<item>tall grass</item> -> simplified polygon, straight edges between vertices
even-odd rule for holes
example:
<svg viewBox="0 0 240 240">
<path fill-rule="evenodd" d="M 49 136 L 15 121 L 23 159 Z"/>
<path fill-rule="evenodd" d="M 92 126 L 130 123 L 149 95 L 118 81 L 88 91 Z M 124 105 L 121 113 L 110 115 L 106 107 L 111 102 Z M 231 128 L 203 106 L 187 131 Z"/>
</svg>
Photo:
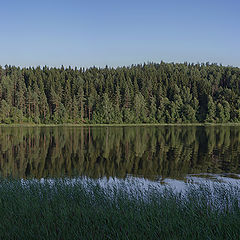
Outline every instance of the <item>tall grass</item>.
<svg viewBox="0 0 240 240">
<path fill-rule="evenodd" d="M 240 190 L 239 186 L 225 185 L 216 183 L 211 185 L 205 184 L 199 185 L 189 184 L 184 191 L 176 192 L 170 187 L 157 188 L 153 186 L 149 188 L 135 188 L 128 185 L 134 184 L 130 182 L 117 186 L 111 186 L 103 187 L 99 182 L 90 180 L 80 181 L 71 181 L 67 179 L 46 180 L 42 181 L 32 180 L 27 181 L 3 179 L 0 182 L 0 239 L 126 239 L 239 239 L 240 233 Z"/>
</svg>

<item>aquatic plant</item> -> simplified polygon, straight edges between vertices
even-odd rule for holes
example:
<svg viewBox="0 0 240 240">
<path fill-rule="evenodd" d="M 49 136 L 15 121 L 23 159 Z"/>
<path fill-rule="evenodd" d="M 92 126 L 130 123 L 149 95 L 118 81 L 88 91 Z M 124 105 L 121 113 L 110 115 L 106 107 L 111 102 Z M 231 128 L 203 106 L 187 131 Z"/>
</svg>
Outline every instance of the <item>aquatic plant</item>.
<svg viewBox="0 0 240 240">
<path fill-rule="evenodd" d="M 194 184 L 187 184 L 183 191 L 176 191 L 169 185 L 159 187 L 155 184 L 144 187 L 136 186 L 133 180 L 127 180 L 118 184 L 110 184 L 85 178 L 86 179 L 18 180 L 0 179 L 0 239 L 237 239 L 240 235 L 240 210 L 239 205 L 240 187 L 236 185 L 216 183 L 198 185 Z"/>
</svg>

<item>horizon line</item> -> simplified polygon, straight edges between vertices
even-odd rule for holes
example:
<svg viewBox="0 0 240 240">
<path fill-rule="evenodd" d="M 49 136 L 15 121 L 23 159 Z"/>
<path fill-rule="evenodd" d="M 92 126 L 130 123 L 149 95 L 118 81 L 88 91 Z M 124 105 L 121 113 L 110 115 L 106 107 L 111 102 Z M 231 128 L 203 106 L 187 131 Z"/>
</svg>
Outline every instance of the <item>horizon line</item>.
<svg viewBox="0 0 240 240">
<path fill-rule="evenodd" d="M 35 69 L 39 68 L 42 69 L 46 67 L 46 68 L 53 69 L 62 69 L 60 68 L 69 69 L 90 69 L 94 68 L 101 69 L 109 68 L 111 69 L 126 68 L 130 68 L 135 66 L 141 66 L 153 64 L 159 64 L 159 65 L 163 63 L 166 64 L 171 64 L 178 65 L 176 64 L 183 65 L 194 65 L 194 66 L 198 65 L 203 66 L 210 65 L 215 65 L 221 67 L 225 67 L 240 68 L 240 66 L 228 65 L 227 65 L 220 63 L 205 61 L 207 62 L 190 62 L 186 61 L 182 62 L 166 61 L 161 60 L 160 62 L 149 61 L 140 63 L 135 63 L 128 65 L 127 64 L 125 65 L 112 66 L 107 64 L 104 66 L 99 66 L 92 64 L 94 65 L 89 66 L 85 67 L 87 66 L 68 65 L 64 64 L 56 66 L 46 65 L 48 64 L 42 65 L 43 64 L 35 65 L 24 66 L 18 65 L 13 65 L 9 64 L 1 65 L 0 63 L 0 67 L 4 69 L 7 67 L 14 67 L 22 69 L 27 69 L 31 68 Z"/>
</svg>

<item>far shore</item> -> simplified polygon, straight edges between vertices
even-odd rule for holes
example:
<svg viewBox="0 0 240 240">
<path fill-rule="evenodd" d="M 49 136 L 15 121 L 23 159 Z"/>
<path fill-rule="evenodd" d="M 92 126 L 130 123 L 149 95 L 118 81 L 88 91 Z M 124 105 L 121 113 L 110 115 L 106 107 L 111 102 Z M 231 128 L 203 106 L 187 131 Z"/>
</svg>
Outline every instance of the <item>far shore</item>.
<svg viewBox="0 0 240 240">
<path fill-rule="evenodd" d="M 53 124 L 45 124 L 25 123 L 21 123 L 17 124 L 13 123 L 14 124 L 0 124 L 0 127 L 136 127 L 147 126 L 145 127 L 152 126 L 200 126 L 208 127 L 211 126 L 240 126 L 240 123 L 145 123 L 129 124 L 125 123 L 119 124 L 77 124 L 73 123 Z"/>
</svg>

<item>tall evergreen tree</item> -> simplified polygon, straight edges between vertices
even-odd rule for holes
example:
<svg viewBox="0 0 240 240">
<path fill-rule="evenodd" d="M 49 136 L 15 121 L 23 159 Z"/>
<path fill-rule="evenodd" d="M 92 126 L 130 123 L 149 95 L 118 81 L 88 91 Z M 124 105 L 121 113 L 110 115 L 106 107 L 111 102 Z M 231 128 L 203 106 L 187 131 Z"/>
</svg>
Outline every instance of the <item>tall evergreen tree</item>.
<svg viewBox="0 0 240 240">
<path fill-rule="evenodd" d="M 21 122 L 52 123 L 77 122 L 86 123 L 141 123 L 145 122 L 150 123 L 217 122 L 240 122 L 239 104 L 240 92 L 239 88 L 240 82 L 240 69 L 235 67 L 212 64 L 177 64 L 160 62 L 160 64 L 153 63 L 133 65 L 129 67 L 113 68 L 108 67 L 103 69 L 94 67 L 86 69 L 68 68 L 61 67 L 60 69 L 47 67 L 27 68 L 22 69 L 11 66 L 0 67 L 0 87 L 1 123 Z"/>
</svg>

